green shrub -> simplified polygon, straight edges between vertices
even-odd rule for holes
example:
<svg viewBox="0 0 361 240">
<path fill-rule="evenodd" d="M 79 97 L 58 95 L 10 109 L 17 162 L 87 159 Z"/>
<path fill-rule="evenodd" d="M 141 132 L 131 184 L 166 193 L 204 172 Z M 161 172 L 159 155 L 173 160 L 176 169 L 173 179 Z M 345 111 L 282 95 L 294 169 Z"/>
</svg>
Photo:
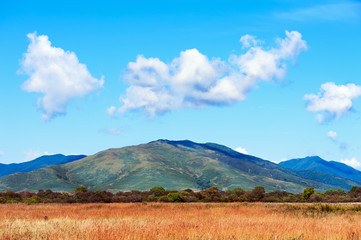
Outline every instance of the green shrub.
<svg viewBox="0 0 361 240">
<path fill-rule="evenodd" d="M 169 193 L 167 196 L 170 200 L 172 202 L 182 202 L 183 200 L 180 193 L 176 192 L 172 192 L 173 193 Z"/>
<path fill-rule="evenodd" d="M 152 192 L 155 196 L 159 196 L 158 197 L 163 195 L 165 191 L 166 190 L 162 187 L 160 186 L 156 186 L 152 188 L 151 187 L 150 192 Z"/>
<path fill-rule="evenodd" d="M 304 189 L 303 195 L 303 199 L 307 201 L 309 200 L 312 194 L 314 194 L 315 190 L 315 189 L 311 187 L 307 187 L 309 188 Z"/>
<path fill-rule="evenodd" d="M 87 192 L 88 191 L 86 187 L 84 186 L 80 186 L 76 188 L 75 190 L 76 194 L 78 192 Z"/>
<path fill-rule="evenodd" d="M 169 196 L 162 196 L 157 200 L 160 202 L 170 202 L 171 200 L 167 197 Z"/>
</svg>

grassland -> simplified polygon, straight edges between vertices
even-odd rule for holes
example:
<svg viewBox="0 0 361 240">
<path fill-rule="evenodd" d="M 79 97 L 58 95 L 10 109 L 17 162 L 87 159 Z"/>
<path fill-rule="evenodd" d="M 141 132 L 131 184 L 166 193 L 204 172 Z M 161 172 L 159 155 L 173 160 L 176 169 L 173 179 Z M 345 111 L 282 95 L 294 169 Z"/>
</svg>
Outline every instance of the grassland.
<svg viewBox="0 0 361 240">
<path fill-rule="evenodd" d="M 43 204 L 28 205 L 24 204 L 8 204 L 0 205 L 0 239 L 306 239 L 361 239 L 361 219 L 360 206 L 347 204 L 340 205 L 310 204 L 268 204 L 256 203 L 252 204 L 238 203 L 214 203 L 210 204 L 202 203 L 182 203 L 178 204 L 164 203 L 121 203 L 117 204 L 75 204 L 71 205 Z"/>
</svg>

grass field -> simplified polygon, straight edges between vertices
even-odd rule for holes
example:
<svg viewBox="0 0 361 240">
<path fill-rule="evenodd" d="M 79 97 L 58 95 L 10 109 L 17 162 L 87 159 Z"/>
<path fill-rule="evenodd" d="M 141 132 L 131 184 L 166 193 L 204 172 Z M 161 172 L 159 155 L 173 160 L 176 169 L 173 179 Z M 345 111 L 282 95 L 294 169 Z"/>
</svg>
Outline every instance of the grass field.
<svg viewBox="0 0 361 240">
<path fill-rule="evenodd" d="M 236 203 L 225 204 L 221 203 L 181 203 L 177 204 L 167 203 L 139 203 L 125 204 L 75 204 L 71 205 L 41 204 L 28 205 L 24 204 L 0 204 L 0 239 L 291 239 L 361 239 L 361 214 L 359 205 L 334 205 L 294 204 L 290 205 L 282 204 L 268 204 L 256 203 L 252 204 Z"/>
</svg>

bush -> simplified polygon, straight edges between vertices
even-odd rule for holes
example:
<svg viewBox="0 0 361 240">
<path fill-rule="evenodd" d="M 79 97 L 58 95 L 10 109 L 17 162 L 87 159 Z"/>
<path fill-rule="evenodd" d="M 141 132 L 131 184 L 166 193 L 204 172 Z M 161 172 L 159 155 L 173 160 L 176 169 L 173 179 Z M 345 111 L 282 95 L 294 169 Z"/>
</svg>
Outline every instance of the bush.
<svg viewBox="0 0 361 240">
<path fill-rule="evenodd" d="M 166 196 L 170 199 L 171 202 L 182 202 L 183 200 L 180 193 L 176 192 L 172 193 L 170 193 Z"/>
<path fill-rule="evenodd" d="M 166 190 L 162 187 L 160 186 L 156 186 L 152 188 L 151 187 L 150 192 L 152 192 L 155 196 L 159 196 L 158 197 L 163 195 L 165 191 Z"/>
<path fill-rule="evenodd" d="M 76 194 L 78 192 L 87 192 L 88 191 L 86 187 L 84 186 L 80 186 L 76 188 L 75 190 Z"/>
<path fill-rule="evenodd" d="M 260 186 L 256 186 L 252 191 L 247 191 L 245 194 L 245 198 L 246 196 L 247 201 L 260 201 L 264 198 L 265 194 L 265 191 L 264 187 Z"/>
<path fill-rule="evenodd" d="M 314 194 L 315 190 L 315 189 L 311 187 L 307 187 L 309 188 L 304 189 L 303 195 L 303 199 L 307 201 L 309 200 L 312 194 Z"/>
<path fill-rule="evenodd" d="M 35 195 L 35 196 L 30 197 L 32 198 L 27 198 L 23 199 L 23 202 L 28 203 L 38 203 L 42 202 L 42 200 L 39 196 Z"/>
<path fill-rule="evenodd" d="M 171 200 L 167 197 L 169 196 L 162 196 L 157 200 L 160 202 L 170 202 Z"/>
<path fill-rule="evenodd" d="M 323 194 L 321 193 L 314 193 L 316 194 L 312 194 L 309 199 L 309 201 L 314 202 L 321 202 L 323 199 Z"/>
</svg>

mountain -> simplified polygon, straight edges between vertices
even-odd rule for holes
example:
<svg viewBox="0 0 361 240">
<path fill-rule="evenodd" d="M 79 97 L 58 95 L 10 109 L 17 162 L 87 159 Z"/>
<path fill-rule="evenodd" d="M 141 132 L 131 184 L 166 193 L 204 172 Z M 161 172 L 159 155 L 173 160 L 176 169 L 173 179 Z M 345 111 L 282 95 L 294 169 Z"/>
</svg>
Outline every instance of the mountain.
<svg viewBox="0 0 361 240">
<path fill-rule="evenodd" d="M 348 190 L 353 186 L 358 184 L 350 180 L 325 174 L 320 178 L 319 174 L 307 171 L 298 171 L 285 168 L 269 161 L 237 152 L 227 147 L 213 143 L 200 144 L 186 140 L 180 141 L 159 140 L 145 144 L 120 148 L 109 149 L 70 163 L 48 167 L 25 173 L 17 173 L 0 178 L 0 191 L 6 190 L 21 191 L 36 191 L 40 189 L 51 189 L 55 191 L 73 191 L 78 185 L 83 185 L 92 190 L 107 190 L 113 192 L 131 190 L 148 190 L 154 186 L 162 186 L 167 189 L 180 190 L 188 188 L 199 190 L 213 186 L 217 186 L 224 190 L 239 187 L 246 189 L 251 189 L 258 185 L 264 186 L 267 191 L 278 190 L 285 190 L 291 192 L 302 192 L 305 187 L 313 187 L 319 190 L 336 189 L 343 189 Z"/>
<path fill-rule="evenodd" d="M 361 181 L 361 172 L 345 164 L 339 162 L 331 161 L 327 161 L 317 156 L 308 156 L 310 157 L 303 158 L 293 159 L 285 161 L 279 163 L 280 166 L 291 169 L 298 170 L 315 170 L 320 172 L 329 174 L 337 176 L 355 181 Z"/>
<path fill-rule="evenodd" d="M 20 163 L 4 164 L 0 164 L 0 177 L 8 175 L 19 172 L 28 172 L 49 166 L 50 165 L 58 165 L 67 163 L 87 157 L 84 155 L 73 155 L 65 156 L 61 154 L 58 154 L 54 155 L 48 155 L 42 156 L 31 161 Z"/>
</svg>

